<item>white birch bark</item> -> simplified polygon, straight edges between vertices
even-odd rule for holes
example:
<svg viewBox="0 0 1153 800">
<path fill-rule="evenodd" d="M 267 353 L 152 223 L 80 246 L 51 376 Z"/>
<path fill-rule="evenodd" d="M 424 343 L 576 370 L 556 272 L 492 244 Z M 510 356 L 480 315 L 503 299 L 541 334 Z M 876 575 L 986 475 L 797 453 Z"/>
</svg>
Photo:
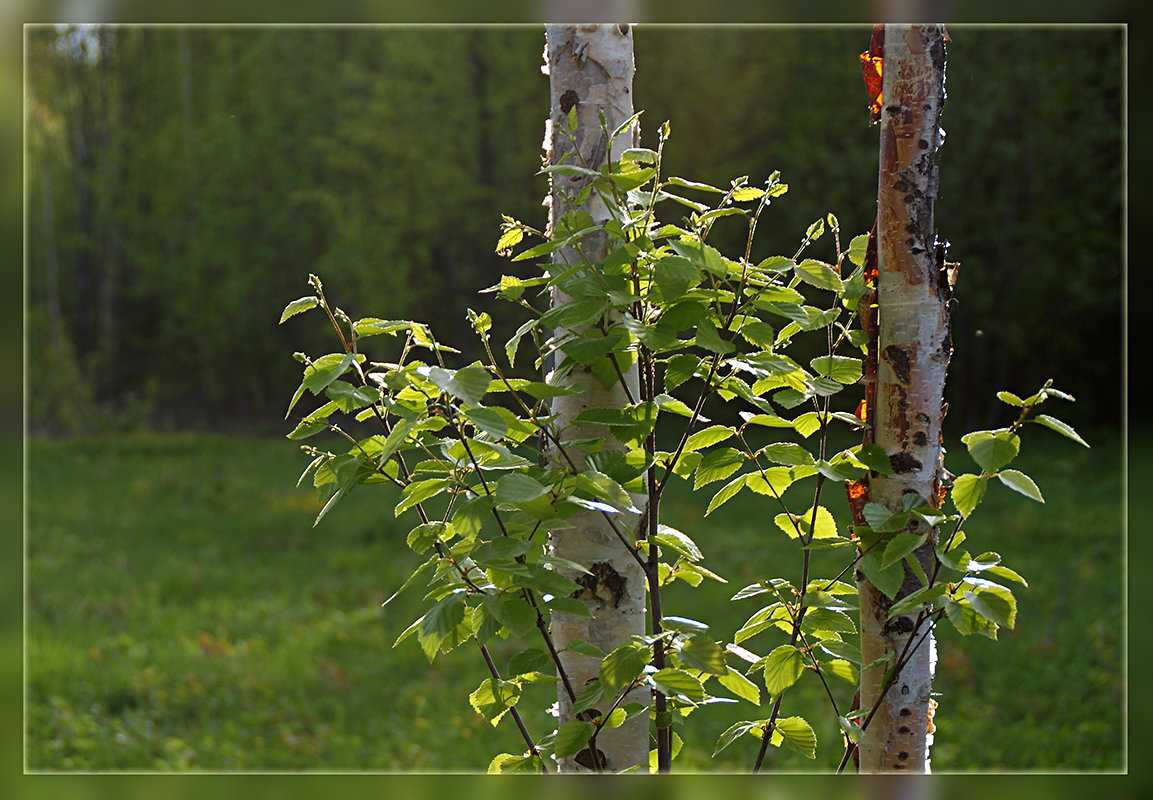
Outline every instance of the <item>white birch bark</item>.
<svg viewBox="0 0 1153 800">
<path fill-rule="evenodd" d="M 632 115 L 633 41 L 629 25 L 551 25 L 547 26 L 546 69 L 550 77 L 551 109 L 545 140 L 549 164 L 569 163 L 596 169 L 632 146 L 634 133 L 617 137 L 609 154 L 597 115 L 603 112 L 609 133 Z M 606 653 L 636 634 L 645 634 L 645 574 L 600 512 L 586 511 L 570 519 L 571 527 L 550 534 L 551 553 L 587 567 L 592 575 L 568 574 L 586 587 L 579 595 L 595 616 L 590 619 L 554 613 L 550 631 L 558 650 L 577 638 L 592 643 Z M 573 425 L 575 418 L 587 408 L 620 407 L 638 396 L 639 382 L 635 368 L 623 373 L 629 390 L 618 382 L 607 390 L 589 368 L 575 364 L 566 381 L 581 385 L 583 393 L 556 398 L 551 408 L 561 441 L 602 438 L 606 448 L 620 447 L 607 426 Z M 620 727 L 598 734 L 595 753 L 588 748 L 560 762 L 561 771 L 596 769 L 613 772 L 648 764 L 648 714 L 642 714 Z M 580 176 L 553 175 L 550 188 L 550 228 L 568 211 L 587 178 Z M 598 675 L 599 660 L 562 651 L 562 664 L 577 695 Z M 590 234 L 579 243 L 586 258 L 594 262 L 606 255 L 606 236 Z M 572 703 L 562 683 L 558 693 L 558 725 L 570 720 Z M 607 210 L 594 192 L 583 207 L 597 222 L 607 219 Z M 558 251 L 555 260 L 558 266 L 580 262 L 574 246 Z M 637 518 L 618 514 L 618 527 L 631 541 Z M 574 105 L 578 122 L 571 141 L 560 129 Z M 585 468 L 585 455 L 577 448 L 565 448 L 578 469 Z M 625 702 L 650 703 L 649 690 L 634 690 Z M 554 292 L 553 306 L 570 300 L 562 292 Z M 609 698 L 587 716 L 608 710 Z M 549 457 L 560 459 L 554 448 Z"/>
<path fill-rule="evenodd" d="M 938 123 L 944 98 L 944 31 L 942 27 L 899 24 L 885 26 L 877 241 L 879 330 L 875 424 L 875 441 L 888 453 L 894 474 L 872 476 L 869 485 L 870 500 L 900 512 L 904 495 L 913 492 L 934 507 L 940 507 L 940 479 L 943 470 L 941 436 L 945 376 L 952 349 L 949 328 L 950 288 L 943 270 L 943 251 L 936 242 L 934 212 L 938 175 L 933 156 L 943 137 Z M 863 663 L 868 664 L 891 652 L 898 659 L 911 639 L 922 642 L 890 688 L 860 742 L 860 772 L 928 771 L 931 736 L 931 686 L 935 662 L 934 644 L 924 622 L 915 630 L 916 613 L 887 619 L 892 602 L 858 572 Z M 888 663 L 861 672 L 861 708 L 870 709 L 881 693 Z M 934 530 L 915 555 L 928 574 L 932 574 Z M 908 566 L 898 598 L 922 586 Z M 922 522 L 897 535 L 920 535 L 928 529 Z"/>
</svg>

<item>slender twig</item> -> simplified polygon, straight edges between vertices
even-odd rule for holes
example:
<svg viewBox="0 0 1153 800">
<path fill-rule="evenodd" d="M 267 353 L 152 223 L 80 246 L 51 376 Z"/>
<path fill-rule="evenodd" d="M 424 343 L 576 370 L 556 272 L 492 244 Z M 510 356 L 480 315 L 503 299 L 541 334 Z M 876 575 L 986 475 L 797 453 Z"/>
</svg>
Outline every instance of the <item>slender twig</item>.
<svg viewBox="0 0 1153 800">
<path fill-rule="evenodd" d="M 529 749 L 529 752 L 540 760 L 542 774 L 547 772 L 546 766 L 535 743 L 515 706 L 512 706 L 508 709 Z M 499 673 L 485 645 L 481 644 L 479 647 L 483 657 L 494 680 L 501 681 Z"/>
</svg>

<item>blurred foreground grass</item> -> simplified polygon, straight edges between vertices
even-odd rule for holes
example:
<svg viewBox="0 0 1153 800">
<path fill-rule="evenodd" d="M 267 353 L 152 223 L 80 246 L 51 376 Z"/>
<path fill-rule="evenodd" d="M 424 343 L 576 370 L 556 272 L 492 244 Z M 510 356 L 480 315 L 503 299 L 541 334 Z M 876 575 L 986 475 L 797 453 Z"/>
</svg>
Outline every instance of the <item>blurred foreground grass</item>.
<svg viewBox="0 0 1153 800">
<path fill-rule="evenodd" d="M 494 753 L 523 749 L 510 725 L 494 730 L 468 707 L 467 695 L 486 674 L 474 647 L 466 646 L 430 666 L 412 640 L 394 651 L 392 641 L 419 613 L 419 590 L 380 607 L 419 562 L 403 545 L 408 526 L 393 519 L 390 504 L 377 487 L 360 487 L 314 530 L 317 507 L 310 492 L 293 486 L 305 462 L 287 440 L 186 435 L 149 435 L 126 438 L 29 442 L 27 455 L 25 765 L 29 771 L 483 771 Z M 1041 430 L 1026 439 L 1018 466 L 1036 479 L 1049 502 L 1041 506 L 995 486 L 969 528 L 972 553 L 995 549 L 1031 582 L 1021 593 L 1018 628 L 996 642 L 941 633 L 935 771 L 1116 771 L 1124 768 L 1123 545 L 1120 442 L 1102 438 L 1090 452 Z M 742 496 L 702 522 L 707 497 L 679 497 L 666 503 L 667 522 L 695 536 L 707 555 L 704 564 L 730 580 L 669 594 L 666 612 L 713 620 L 716 636 L 729 636 L 759 606 L 727 601 L 737 588 L 770 574 L 793 575 L 798 560 L 756 499 Z M 753 758 L 751 739 L 710 760 L 716 736 L 735 720 L 765 715 L 749 705 L 702 708 L 689 721 L 682 770 L 746 771 Z M 768 770 L 834 770 L 841 745 L 815 681 L 804 680 L 785 698 L 784 714 L 807 716 L 821 742 L 816 763 L 785 752 L 769 754 Z M 537 737 L 549 731 L 550 685 L 528 692 L 519 705 Z M 493 655 L 503 667 L 516 648 L 497 644 Z M 953 472 L 971 468 L 950 456 Z M 836 687 L 847 705 L 851 686 Z M 749 643 L 767 652 L 776 641 Z"/>
</svg>

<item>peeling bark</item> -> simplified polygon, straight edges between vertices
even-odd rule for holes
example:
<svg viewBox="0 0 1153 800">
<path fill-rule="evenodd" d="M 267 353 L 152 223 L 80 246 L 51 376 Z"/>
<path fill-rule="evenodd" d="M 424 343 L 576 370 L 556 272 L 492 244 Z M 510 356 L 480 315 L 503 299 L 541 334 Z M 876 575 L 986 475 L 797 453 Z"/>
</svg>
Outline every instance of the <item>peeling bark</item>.
<svg viewBox="0 0 1153 800">
<path fill-rule="evenodd" d="M 552 103 L 545 140 L 549 164 L 570 163 L 597 168 L 635 144 L 629 135 L 618 136 L 610 154 L 597 115 L 603 112 L 609 132 L 632 116 L 633 40 L 629 25 L 548 25 L 545 70 L 549 74 Z M 550 632 L 559 651 L 572 640 L 584 640 L 607 652 L 645 630 L 645 573 L 599 512 L 586 510 L 570 519 L 571 528 L 552 532 L 549 543 L 551 554 L 586 566 L 592 574 L 566 573 L 583 586 L 578 595 L 595 615 L 590 619 L 554 613 Z M 576 365 L 566 379 L 583 387 L 583 393 L 554 398 L 551 408 L 561 441 L 602 438 L 605 448 L 621 447 L 606 426 L 573 424 L 573 420 L 587 408 L 621 407 L 639 394 L 639 379 L 635 368 L 624 372 L 625 383 L 606 388 L 589 368 Z M 559 762 L 561 771 L 618 771 L 648 764 L 648 714 L 642 714 L 616 729 L 605 730 L 596 737 L 596 755 L 588 749 Z M 550 188 L 550 229 L 570 209 L 589 178 L 582 176 L 553 175 Z M 577 694 L 599 674 L 599 660 L 562 651 L 562 664 Z M 584 256 L 594 263 L 606 256 L 607 236 L 593 233 L 579 243 Z M 594 193 L 582 207 L 597 221 L 608 219 L 605 206 Z M 572 700 L 562 685 L 558 693 L 559 724 L 571 719 Z M 574 246 L 557 251 L 557 265 L 577 264 L 581 259 Z M 572 140 L 560 130 L 571 109 L 575 108 L 578 122 Z M 649 690 L 635 689 L 624 702 L 650 703 Z M 585 455 L 577 448 L 565 448 L 579 470 L 585 468 Z M 630 538 L 636 519 L 621 521 L 618 526 Z M 554 291 L 553 306 L 570 301 L 561 291 Z"/>
<path fill-rule="evenodd" d="M 887 452 L 894 474 L 870 476 L 867 498 L 900 512 L 904 495 L 914 493 L 934 507 L 940 506 L 939 483 L 943 467 L 941 441 L 944 382 L 952 349 L 949 331 L 952 277 L 944 272 L 943 245 L 937 241 L 933 211 L 939 181 L 934 155 L 944 136 L 939 124 L 944 98 L 945 34 L 942 25 L 885 25 L 877 235 L 878 287 L 878 333 L 873 440 Z M 860 768 L 862 772 L 928 771 L 932 701 L 930 697 L 936 650 L 926 622 L 916 627 L 916 614 L 887 619 L 892 601 L 858 573 L 863 663 L 869 664 L 891 652 L 898 659 L 910 641 L 921 642 L 888 691 L 860 742 Z M 887 663 L 861 673 L 861 707 L 870 709 L 883 692 Z M 931 529 L 928 541 L 913 554 L 928 574 L 932 572 L 936 531 Z M 897 600 L 922 586 L 918 577 L 907 567 Z M 927 529 L 920 521 L 898 535 L 922 535 Z"/>
</svg>

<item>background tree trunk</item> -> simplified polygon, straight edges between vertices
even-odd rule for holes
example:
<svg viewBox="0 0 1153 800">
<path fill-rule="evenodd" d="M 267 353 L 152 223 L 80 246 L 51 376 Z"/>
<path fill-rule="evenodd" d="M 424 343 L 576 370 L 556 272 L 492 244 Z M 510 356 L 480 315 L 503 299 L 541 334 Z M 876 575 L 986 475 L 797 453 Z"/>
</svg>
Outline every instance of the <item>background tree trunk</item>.
<svg viewBox="0 0 1153 800">
<path fill-rule="evenodd" d="M 945 37 L 943 26 L 891 25 L 885 26 L 877 239 L 879 332 L 874 440 L 888 453 L 894 474 L 873 476 L 869 483 L 870 500 L 899 513 L 905 495 L 913 492 L 934 507 L 939 507 L 942 464 L 941 433 L 945 377 L 952 349 L 949 328 L 950 288 L 944 267 L 944 250 L 935 237 L 934 209 L 938 179 L 934 156 L 943 137 L 938 124 L 944 99 Z M 935 660 L 934 642 L 925 622 L 916 628 L 916 613 L 887 620 L 893 602 L 858 572 L 861 615 L 862 658 L 866 665 L 890 653 L 898 659 L 909 642 L 920 643 L 890 688 L 860 742 L 861 772 L 929 771 L 930 692 Z M 861 671 L 861 707 L 871 708 L 884 689 L 885 673 L 892 662 Z M 934 530 L 914 555 L 926 572 L 932 573 Z M 921 587 L 919 579 L 906 564 L 904 582 L 897 599 Z M 897 535 L 922 535 L 928 527 L 919 521 Z"/>
<path fill-rule="evenodd" d="M 568 163 L 597 168 L 635 144 L 627 133 L 617 138 L 609 154 L 598 116 L 603 113 L 609 133 L 633 114 L 631 91 L 634 68 L 632 32 L 628 25 L 548 25 L 547 32 L 546 67 L 550 76 L 551 110 L 545 143 L 550 164 Z M 587 587 L 580 595 L 595 616 L 590 619 L 554 613 L 551 632 L 558 649 L 579 638 L 607 652 L 645 630 L 645 573 L 600 513 L 589 510 L 570 518 L 571 528 L 550 534 L 552 554 L 586 566 L 593 575 L 569 574 Z M 607 389 L 589 367 L 575 365 L 567 380 L 585 388 L 583 393 L 556 398 L 551 406 L 561 441 L 602 437 L 605 448 L 620 447 L 606 426 L 572 424 L 575 418 L 587 408 L 620 407 L 640 395 L 636 368 L 623 372 L 627 386 L 618 382 Z M 619 728 L 602 732 L 596 739 L 597 755 L 587 749 L 560 762 L 561 771 L 582 767 L 615 771 L 648 764 L 648 715 L 643 713 Z M 550 227 L 573 207 L 574 198 L 587 183 L 586 177 L 553 175 L 550 188 Z M 562 651 L 563 666 L 577 694 L 598 675 L 599 660 Z M 581 240 L 583 255 L 594 264 L 607 253 L 607 235 L 594 232 Z M 605 206 L 594 192 L 582 207 L 598 222 L 607 219 Z M 574 246 L 557 251 L 557 266 L 578 263 L 581 257 Z M 559 694 L 559 724 L 570 719 L 571 701 L 562 685 Z M 574 106 L 578 122 L 571 138 L 561 130 Z M 650 703 L 648 689 L 635 690 L 626 702 Z M 632 537 L 637 518 L 622 519 L 617 527 Z M 584 454 L 574 448 L 566 448 L 578 468 L 584 468 Z M 570 301 L 562 292 L 553 290 L 553 306 Z"/>
</svg>

